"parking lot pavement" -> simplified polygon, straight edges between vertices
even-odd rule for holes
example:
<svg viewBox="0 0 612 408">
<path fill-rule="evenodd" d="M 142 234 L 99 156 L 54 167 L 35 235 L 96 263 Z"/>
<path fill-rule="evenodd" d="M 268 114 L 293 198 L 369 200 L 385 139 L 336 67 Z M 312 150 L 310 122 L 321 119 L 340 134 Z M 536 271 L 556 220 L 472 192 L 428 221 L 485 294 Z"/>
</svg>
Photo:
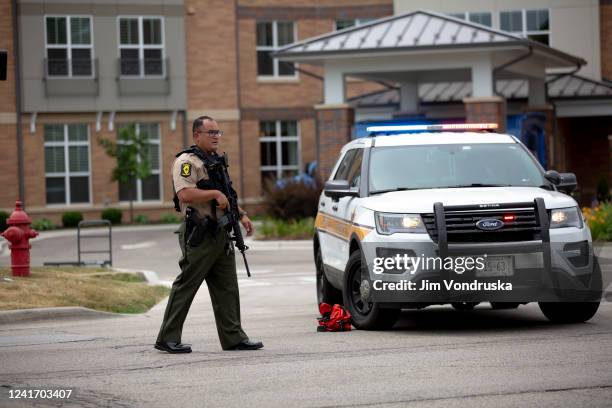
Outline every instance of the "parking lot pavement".
<svg viewBox="0 0 612 408">
<path fill-rule="evenodd" d="M 471 312 L 457 312 L 448 307 L 434 307 L 421 311 L 405 311 L 394 329 L 386 332 L 355 331 L 340 333 L 317 333 L 314 274 L 311 248 L 298 242 L 292 249 L 259 249 L 252 252 L 253 280 L 239 274 L 243 322 L 246 332 L 254 338 L 263 340 L 265 349 L 253 352 L 224 352 L 220 350 L 207 291 L 203 287 L 195 300 L 185 325 L 182 341 L 191 343 L 195 352 L 185 355 L 167 355 L 152 348 L 165 306 L 163 302 L 144 315 L 83 320 L 68 319 L 0 326 L 0 406 L 225 407 L 309 407 L 371 405 L 387 407 L 422 406 L 557 406 L 608 407 L 612 396 L 612 305 L 605 302 L 596 316 L 588 323 L 575 325 L 551 325 L 532 303 L 517 310 L 494 311 L 484 305 Z M 26 387 L 73 389 L 69 401 L 21 401 L 20 405 L 8 400 L 9 391 Z M 164 264 L 162 250 L 127 249 L 147 258 L 152 266 Z M 170 251 L 172 238 L 167 238 L 167 245 L 159 248 Z M 149 234 L 147 239 L 163 242 Z"/>
</svg>

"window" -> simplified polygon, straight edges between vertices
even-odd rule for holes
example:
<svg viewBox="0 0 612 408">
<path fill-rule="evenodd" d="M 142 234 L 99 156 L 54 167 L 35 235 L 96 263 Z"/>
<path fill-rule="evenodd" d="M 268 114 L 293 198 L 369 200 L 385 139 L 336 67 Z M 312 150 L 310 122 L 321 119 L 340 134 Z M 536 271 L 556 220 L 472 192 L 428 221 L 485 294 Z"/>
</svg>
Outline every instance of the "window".
<svg viewBox="0 0 612 408">
<path fill-rule="evenodd" d="M 335 25 L 334 26 L 335 30 L 340 30 L 351 27 L 355 26 L 359 26 L 371 21 L 375 20 L 371 18 L 363 18 L 361 19 L 340 19 L 335 21 Z"/>
<path fill-rule="evenodd" d="M 359 187 L 363 154 L 363 149 L 359 148 L 350 150 L 346 153 L 335 174 L 334 180 L 347 180 L 350 187 Z"/>
<path fill-rule="evenodd" d="M 46 204 L 67 204 L 90 203 L 90 187 L 89 142 L 88 126 L 84 124 L 45 124 L 44 129 L 45 175 L 46 197 Z"/>
<path fill-rule="evenodd" d="M 299 130 L 297 121 L 260 121 L 260 148 L 262 180 L 273 179 L 277 179 L 298 174 L 300 166 L 299 149 Z"/>
<path fill-rule="evenodd" d="M 119 44 L 120 72 L 122 76 L 129 76 L 142 77 L 157 76 L 165 76 L 164 54 L 163 19 L 160 17 L 119 17 Z"/>
<path fill-rule="evenodd" d="M 492 27 L 492 16 L 490 12 L 466 12 L 464 13 L 450 13 L 449 15 L 453 17 L 457 18 L 490 27 Z"/>
<path fill-rule="evenodd" d="M 132 191 L 134 194 L 133 201 L 152 201 L 161 199 L 161 172 L 160 168 L 161 156 L 160 135 L 159 124 L 155 123 L 134 123 L 137 136 L 144 133 L 148 136 L 149 144 L 149 160 L 151 167 L 151 174 L 145 179 L 134 179 L 131 184 L 119 184 L 119 201 L 129 201 Z M 128 125 L 123 125 L 120 129 L 124 127 Z"/>
<path fill-rule="evenodd" d="M 279 77 L 283 76 L 296 77 L 296 72 L 293 63 L 281 61 L 279 61 L 271 56 L 274 51 L 281 47 L 294 42 L 296 38 L 295 30 L 295 26 L 293 22 L 283 22 L 276 21 L 272 22 L 257 22 L 256 29 L 257 44 L 256 48 L 257 52 L 257 70 L 258 76 L 262 76 Z"/>
<path fill-rule="evenodd" d="M 46 64 L 47 76 L 76 77 L 89 77 L 93 75 L 92 54 L 93 56 L 91 18 L 79 16 L 47 16 L 45 19 L 46 41 Z"/>
<path fill-rule="evenodd" d="M 550 32 L 549 11 L 545 9 L 540 10 L 528 10 L 506 11 L 500 12 L 500 29 L 511 32 L 541 43 L 548 45 Z"/>
</svg>

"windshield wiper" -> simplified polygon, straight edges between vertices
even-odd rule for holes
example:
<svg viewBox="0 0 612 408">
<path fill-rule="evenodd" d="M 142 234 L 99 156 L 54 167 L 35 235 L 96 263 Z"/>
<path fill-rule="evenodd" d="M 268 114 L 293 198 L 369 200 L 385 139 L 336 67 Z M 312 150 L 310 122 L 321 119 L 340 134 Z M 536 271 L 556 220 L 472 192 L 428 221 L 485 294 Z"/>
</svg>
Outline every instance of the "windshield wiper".
<svg viewBox="0 0 612 408">
<path fill-rule="evenodd" d="M 370 192 L 370 195 L 387 193 L 388 192 L 404 191 L 411 190 L 415 190 L 416 188 L 399 187 L 397 188 L 388 189 L 378 190 Z"/>
</svg>

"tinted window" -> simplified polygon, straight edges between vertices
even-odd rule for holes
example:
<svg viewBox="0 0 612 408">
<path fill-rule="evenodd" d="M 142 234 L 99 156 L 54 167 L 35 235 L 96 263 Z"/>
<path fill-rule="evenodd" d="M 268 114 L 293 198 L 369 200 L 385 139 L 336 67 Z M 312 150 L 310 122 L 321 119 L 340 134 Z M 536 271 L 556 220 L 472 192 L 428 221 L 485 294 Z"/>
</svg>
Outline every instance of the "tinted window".
<svg viewBox="0 0 612 408">
<path fill-rule="evenodd" d="M 352 149 L 347 152 L 341 162 L 337 170 L 333 179 L 336 180 L 348 180 L 348 175 L 352 160 L 356 153 L 356 149 Z"/>
</svg>

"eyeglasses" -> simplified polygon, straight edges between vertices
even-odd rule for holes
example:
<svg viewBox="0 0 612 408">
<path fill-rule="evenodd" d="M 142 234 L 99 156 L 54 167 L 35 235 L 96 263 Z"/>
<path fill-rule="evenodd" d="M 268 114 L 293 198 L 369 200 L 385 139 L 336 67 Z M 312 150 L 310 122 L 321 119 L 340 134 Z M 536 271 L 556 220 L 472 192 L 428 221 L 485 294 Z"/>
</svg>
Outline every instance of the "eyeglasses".
<svg viewBox="0 0 612 408">
<path fill-rule="evenodd" d="M 220 137 L 224 135 L 224 132 L 220 130 L 212 130 L 204 131 L 198 130 L 197 133 L 206 134 L 210 137 Z"/>
</svg>

